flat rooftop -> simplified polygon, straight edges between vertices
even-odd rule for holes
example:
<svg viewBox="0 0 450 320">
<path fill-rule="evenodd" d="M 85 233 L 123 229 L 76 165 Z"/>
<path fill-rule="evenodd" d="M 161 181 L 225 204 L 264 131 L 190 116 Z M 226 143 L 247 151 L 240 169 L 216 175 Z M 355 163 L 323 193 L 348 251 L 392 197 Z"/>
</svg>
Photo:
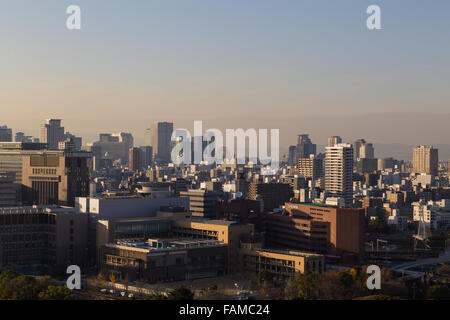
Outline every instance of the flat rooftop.
<svg viewBox="0 0 450 320">
<path fill-rule="evenodd" d="M 163 238 L 159 239 L 149 239 L 146 241 L 120 240 L 115 243 L 111 243 L 106 245 L 108 247 L 113 247 L 126 249 L 133 250 L 150 253 L 170 250 L 176 250 L 194 248 L 200 248 L 216 246 L 228 246 L 224 242 L 216 240 L 210 240 L 187 238 Z"/>
</svg>

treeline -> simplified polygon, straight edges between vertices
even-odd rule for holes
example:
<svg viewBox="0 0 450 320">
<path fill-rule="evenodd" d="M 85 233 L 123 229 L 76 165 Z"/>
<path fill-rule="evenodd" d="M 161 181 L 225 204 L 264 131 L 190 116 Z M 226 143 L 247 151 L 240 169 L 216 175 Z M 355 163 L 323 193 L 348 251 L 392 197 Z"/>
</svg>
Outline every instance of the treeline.
<svg viewBox="0 0 450 320">
<path fill-rule="evenodd" d="M 71 296 L 71 292 L 67 287 L 55 285 L 51 283 L 51 279 L 47 277 L 36 278 L 28 275 L 23 275 L 17 272 L 9 270 L 0 272 L 0 300 L 68 300 Z"/>
<path fill-rule="evenodd" d="M 347 270 L 329 270 L 321 274 L 307 272 L 302 274 L 298 274 L 295 278 L 288 280 L 286 284 L 282 286 L 275 284 L 267 274 L 260 274 L 257 278 L 260 282 L 259 290 L 263 298 L 270 299 L 301 300 L 380 300 L 411 299 L 411 286 L 407 286 L 401 279 L 395 278 L 389 270 L 382 269 L 380 290 L 369 290 L 367 287 L 367 279 L 368 275 L 364 272 L 365 267 L 360 267 Z M 420 290 L 416 290 L 415 299 L 447 300 L 450 300 L 450 290 L 448 284 L 426 286 L 423 294 L 419 295 Z"/>
</svg>

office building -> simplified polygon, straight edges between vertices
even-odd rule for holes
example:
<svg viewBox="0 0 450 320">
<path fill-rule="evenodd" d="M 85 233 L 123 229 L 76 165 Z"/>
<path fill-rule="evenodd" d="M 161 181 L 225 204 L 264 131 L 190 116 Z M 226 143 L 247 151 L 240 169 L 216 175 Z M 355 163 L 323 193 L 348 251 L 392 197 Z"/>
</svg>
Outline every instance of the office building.
<svg viewBox="0 0 450 320">
<path fill-rule="evenodd" d="M 23 199 L 24 203 L 36 205 L 49 205 L 53 204 L 65 206 L 75 206 L 75 197 L 81 197 L 89 195 L 89 174 L 88 161 L 91 157 L 91 154 L 87 152 L 74 152 L 59 150 L 52 152 L 41 151 L 33 154 L 24 154 L 22 157 L 22 171 L 21 169 Z"/>
<path fill-rule="evenodd" d="M 16 142 L 25 142 L 29 143 L 33 142 L 32 136 L 27 136 L 22 132 L 16 132 L 14 140 Z"/>
<path fill-rule="evenodd" d="M 288 157 L 288 165 L 291 166 L 295 166 L 296 164 L 296 158 L 297 148 L 294 144 L 293 146 L 289 146 Z"/>
<path fill-rule="evenodd" d="M 150 146 L 141 146 L 140 148 L 142 152 L 142 167 L 145 169 L 152 165 L 153 161 L 153 148 Z"/>
<path fill-rule="evenodd" d="M 422 145 L 414 148 L 413 153 L 413 171 L 416 173 L 421 173 L 428 174 L 436 176 L 438 173 L 438 149 L 436 149 L 431 146 L 426 146 Z"/>
<path fill-rule="evenodd" d="M 12 142 L 12 129 L 8 128 L 5 124 L 4 126 L 0 126 L 0 142 Z"/>
<path fill-rule="evenodd" d="M 243 262 L 244 272 L 253 275 L 262 272 L 266 272 L 278 280 L 286 280 L 295 278 L 295 276 L 306 272 L 323 273 L 325 269 L 325 255 L 308 252 L 291 250 L 282 250 L 270 249 L 254 248 L 249 244 L 242 244 L 242 248 L 240 250 Z"/>
<path fill-rule="evenodd" d="M 136 171 L 141 170 L 143 166 L 142 163 L 143 162 L 142 159 L 143 158 L 142 154 L 142 150 L 139 148 L 134 147 L 129 149 L 129 159 L 128 163 L 129 165 L 129 169 L 132 171 Z"/>
<path fill-rule="evenodd" d="M 359 158 L 357 159 L 374 159 L 374 148 L 372 143 L 362 143 L 359 150 Z"/>
<path fill-rule="evenodd" d="M 165 281 L 183 281 L 222 276 L 226 273 L 227 261 L 227 245 L 221 241 L 211 240 L 187 239 L 173 238 L 175 239 L 149 239 L 145 242 L 129 241 L 120 241 L 108 244 L 102 247 L 102 253 L 101 270 L 107 274 L 114 274 L 117 280 L 134 281 L 138 280 L 153 283 Z"/>
<path fill-rule="evenodd" d="M 325 190 L 328 196 L 330 197 L 345 198 L 345 205 L 349 207 L 352 206 L 353 200 L 353 147 L 349 144 L 340 144 L 333 147 L 326 147 L 325 166 Z"/>
<path fill-rule="evenodd" d="M 104 157 L 107 153 L 112 160 L 120 160 L 124 164 L 128 162 L 128 152 L 132 145 L 132 143 L 130 147 L 130 139 L 124 139 L 119 135 L 115 135 L 107 133 L 101 133 L 99 136 L 99 140 L 93 143 L 93 146 L 100 155 L 100 158 Z"/>
<path fill-rule="evenodd" d="M 192 189 L 184 192 L 180 192 L 180 197 L 189 197 L 189 210 L 194 217 L 216 218 L 217 202 L 222 193 L 205 189 L 193 190 Z"/>
<path fill-rule="evenodd" d="M 240 241 L 246 236 L 254 232 L 254 226 L 251 224 L 245 224 L 234 221 L 218 220 L 212 220 L 200 218 L 192 218 L 190 219 L 181 219 L 173 220 L 171 233 L 173 237 L 182 238 L 189 238 L 220 241 L 228 245 L 228 250 L 227 258 L 228 264 L 227 273 L 233 273 L 242 272 L 243 268 L 241 262 L 239 250 L 240 246 Z"/>
<path fill-rule="evenodd" d="M 339 136 L 333 136 L 329 138 L 328 139 L 328 147 L 333 147 L 338 144 L 341 144 L 342 142 L 342 138 Z"/>
<path fill-rule="evenodd" d="M 40 143 L 47 143 L 49 149 L 53 150 L 58 149 L 58 143 L 64 140 L 64 127 L 61 126 L 61 119 L 46 119 L 44 124 L 41 125 L 40 130 Z"/>
<path fill-rule="evenodd" d="M 145 135 L 145 144 L 153 147 L 153 157 L 156 162 L 161 163 L 171 163 L 171 147 L 172 145 L 171 138 L 173 130 L 173 123 L 167 122 L 156 122 L 152 124 L 151 128 L 147 129 Z"/>
<path fill-rule="evenodd" d="M 250 183 L 249 188 L 248 199 L 253 200 L 262 200 L 263 204 L 264 211 L 270 211 L 274 209 L 279 207 L 291 198 L 292 194 L 292 189 L 289 184 L 279 183 Z"/>
<path fill-rule="evenodd" d="M 23 272 L 30 273 L 39 272 L 43 267 L 47 267 L 48 271 L 65 272 L 68 266 L 74 264 L 84 268 L 87 260 L 87 215 L 78 213 L 73 208 L 54 206 L 35 206 L 31 207 L 18 207 L 0 208 L 0 269 L 12 269 Z"/>
<path fill-rule="evenodd" d="M 323 163 L 324 163 L 323 159 L 316 158 L 312 156 L 308 158 L 298 158 L 297 174 L 305 177 L 314 179 L 314 180 L 322 178 L 324 175 L 324 168 Z"/>
<path fill-rule="evenodd" d="M 11 172 L 0 172 L 0 207 L 8 207 L 17 205 L 19 198 L 19 186 L 14 183 L 15 178 L 15 174 Z"/>
<path fill-rule="evenodd" d="M 316 145 L 312 143 L 310 138 L 308 134 L 300 134 L 297 139 L 296 154 L 296 161 L 301 158 L 308 158 L 312 155 L 316 156 Z"/>
<path fill-rule="evenodd" d="M 363 257 L 364 251 L 364 228 L 365 220 L 364 209 L 350 208 L 342 208 L 334 206 L 314 204 L 296 203 L 285 203 L 285 209 L 287 214 L 268 214 L 266 217 L 266 245 L 270 247 L 279 247 L 339 256 L 346 254 L 351 254 L 358 258 Z"/>
</svg>

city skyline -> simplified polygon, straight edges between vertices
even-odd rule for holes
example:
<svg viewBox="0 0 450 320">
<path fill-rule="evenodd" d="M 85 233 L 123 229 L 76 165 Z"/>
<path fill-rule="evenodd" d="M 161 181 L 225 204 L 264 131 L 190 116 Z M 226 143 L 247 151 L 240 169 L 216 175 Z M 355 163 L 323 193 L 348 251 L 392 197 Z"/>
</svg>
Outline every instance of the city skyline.
<svg viewBox="0 0 450 320">
<path fill-rule="evenodd" d="M 100 132 L 131 132 L 141 144 L 145 129 L 155 121 L 172 121 L 176 128 L 190 129 L 194 120 L 201 120 L 210 128 L 280 128 L 280 144 L 283 150 L 294 144 L 297 133 L 309 133 L 314 142 L 324 146 L 329 136 L 340 135 L 347 143 L 363 136 L 374 143 L 444 144 L 449 133 L 447 124 L 450 119 L 448 109 L 449 93 L 445 86 L 446 72 L 450 67 L 447 57 L 450 52 L 450 44 L 436 29 L 450 30 L 450 21 L 444 17 L 450 6 L 445 0 L 424 4 L 402 1 L 376 1 L 382 11 L 383 30 L 369 31 L 365 26 L 367 1 L 336 3 L 330 1 L 282 2 L 261 1 L 257 4 L 246 1 L 219 3 L 181 1 L 176 3 L 138 1 L 132 6 L 123 6 L 102 1 L 77 1 L 82 10 L 83 28 L 78 32 L 68 31 L 65 27 L 67 1 L 26 4 L 26 11 L 20 1 L 5 1 L 0 6 L 1 12 L 9 12 L 0 21 L 0 34 L 5 41 L 5 49 L 0 54 L 4 72 L 1 82 L 0 103 L 3 123 L 28 135 L 38 136 L 39 125 L 44 118 L 63 118 L 65 126 L 88 142 L 94 142 Z M 425 132 L 416 127 L 428 127 Z M 24 119 L 16 114 L 27 114 Z"/>
</svg>

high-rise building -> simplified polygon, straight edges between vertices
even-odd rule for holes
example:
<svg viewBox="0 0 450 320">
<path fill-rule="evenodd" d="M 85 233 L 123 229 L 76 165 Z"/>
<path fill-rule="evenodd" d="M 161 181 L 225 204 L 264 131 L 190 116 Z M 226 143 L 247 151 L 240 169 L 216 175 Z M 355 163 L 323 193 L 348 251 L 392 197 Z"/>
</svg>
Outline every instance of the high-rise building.
<svg viewBox="0 0 450 320">
<path fill-rule="evenodd" d="M 311 154 L 312 155 L 316 155 L 316 144 L 313 144 L 310 139 L 308 134 L 300 134 L 297 139 L 296 156 L 296 162 L 301 158 L 309 158 Z"/>
<path fill-rule="evenodd" d="M 53 150 L 58 149 L 58 143 L 64 140 L 64 127 L 61 126 L 61 119 L 46 119 L 44 124 L 41 125 L 40 132 L 40 143 L 48 143 L 48 148 Z"/>
<path fill-rule="evenodd" d="M 99 136 L 99 140 L 93 143 L 93 147 L 97 148 L 97 152 L 103 157 L 106 153 L 114 160 L 120 159 L 125 164 L 128 160 L 128 150 L 132 147 L 129 140 L 125 141 L 124 140 L 120 141 L 120 136 L 106 133 L 101 133 Z"/>
<path fill-rule="evenodd" d="M 74 145 L 73 146 L 73 150 L 76 151 L 80 151 L 82 147 L 82 138 L 74 135 L 69 132 L 66 132 L 64 135 L 64 141 L 71 139 L 72 140 Z"/>
<path fill-rule="evenodd" d="M 288 165 L 291 166 L 295 166 L 296 164 L 296 155 L 297 147 L 293 145 L 289 147 L 288 160 Z"/>
<path fill-rule="evenodd" d="M 44 265 L 54 272 L 65 272 L 69 265 L 75 264 L 81 267 L 85 266 L 87 261 L 87 247 L 88 215 L 76 212 L 75 208 L 51 206 L 35 206 L 31 207 L 16 207 L 0 208 L 0 253 L 0 269 L 12 269 L 24 272 L 40 271 Z"/>
<path fill-rule="evenodd" d="M 340 136 L 333 136 L 328 139 L 328 147 L 333 147 L 338 144 L 341 144 L 342 142 L 342 140 Z"/>
<path fill-rule="evenodd" d="M 5 124 L 4 126 L 0 126 L 0 142 L 12 142 L 12 129 L 8 128 Z"/>
<path fill-rule="evenodd" d="M 129 149 L 129 169 L 133 171 L 136 171 L 142 169 L 142 151 L 140 148 L 136 148 L 134 147 Z"/>
<path fill-rule="evenodd" d="M 335 206 L 315 204 L 297 203 L 286 203 L 285 208 L 286 214 L 268 214 L 266 217 L 266 245 L 282 248 L 303 250 L 326 254 L 334 255 L 343 257 L 347 254 L 352 254 L 356 259 L 364 257 L 364 228 L 365 222 L 364 209 L 360 208 L 340 208 Z"/>
<path fill-rule="evenodd" d="M 355 162 L 360 158 L 360 151 L 361 145 L 365 144 L 367 142 L 363 139 L 357 139 L 353 144 L 353 150 L 354 150 L 353 154 L 353 158 Z"/>
<path fill-rule="evenodd" d="M 123 143 L 127 149 L 128 150 L 134 146 L 134 139 L 131 133 L 119 132 L 121 133 L 115 133 L 110 136 L 115 137 L 117 137 L 119 143 Z"/>
<path fill-rule="evenodd" d="M 413 153 L 413 169 L 415 173 L 422 173 L 434 175 L 438 175 L 438 149 L 436 149 L 431 146 L 426 146 L 422 145 L 414 148 Z"/>
<path fill-rule="evenodd" d="M 35 205 L 51 205 L 74 206 L 76 197 L 81 197 L 89 195 L 89 181 L 90 177 L 89 173 L 88 162 L 92 155 L 87 152 L 74 152 L 62 150 L 51 152 L 45 150 L 31 154 L 24 154 L 22 157 L 22 173 L 23 201 L 28 204 Z"/>
<path fill-rule="evenodd" d="M 7 172 L 0 172 L 0 207 L 4 207 L 15 206 L 18 200 L 18 186 L 14 183 L 15 177 L 14 173 L 10 172 L 6 173 Z"/>
<path fill-rule="evenodd" d="M 140 148 L 142 152 L 142 167 L 146 169 L 152 164 L 153 160 L 153 148 L 150 146 L 141 146 Z"/>
<path fill-rule="evenodd" d="M 302 175 L 307 178 L 311 178 L 315 180 L 318 179 L 322 178 L 324 175 L 323 159 L 320 159 L 313 156 L 312 156 L 308 158 L 302 158 L 298 159 L 298 163 L 297 172 L 298 175 Z"/>
<path fill-rule="evenodd" d="M 292 194 L 292 189 L 289 184 L 279 183 L 265 183 L 255 182 L 249 184 L 248 199 L 253 200 L 261 200 L 263 203 L 263 209 L 266 211 L 270 211 L 274 209 L 279 207 L 291 198 Z"/>
<path fill-rule="evenodd" d="M 353 199 L 353 147 L 349 144 L 339 144 L 333 147 L 326 147 L 325 166 L 325 190 L 328 196 L 342 198 L 345 200 L 345 206 L 352 207 Z"/>
<path fill-rule="evenodd" d="M 372 143 L 365 143 L 361 145 L 359 151 L 359 159 L 374 159 L 374 148 Z"/>
<path fill-rule="evenodd" d="M 180 197 L 189 197 L 190 209 L 192 216 L 196 217 L 215 218 L 216 216 L 217 202 L 221 193 L 203 189 L 201 190 L 190 190 L 186 192 L 180 192 Z"/>
<path fill-rule="evenodd" d="M 14 140 L 16 142 L 31 142 L 33 141 L 31 136 L 24 136 L 26 135 L 22 132 L 16 132 Z"/>
<path fill-rule="evenodd" d="M 148 145 L 152 146 L 153 150 L 153 157 L 156 162 L 163 163 L 171 163 L 171 144 L 172 146 L 171 138 L 173 130 L 173 123 L 167 122 L 154 122 L 149 130 L 147 128 L 146 135 L 146 139 L 150 141 L 145 141 L 147 146 Z"/>
</svg>

